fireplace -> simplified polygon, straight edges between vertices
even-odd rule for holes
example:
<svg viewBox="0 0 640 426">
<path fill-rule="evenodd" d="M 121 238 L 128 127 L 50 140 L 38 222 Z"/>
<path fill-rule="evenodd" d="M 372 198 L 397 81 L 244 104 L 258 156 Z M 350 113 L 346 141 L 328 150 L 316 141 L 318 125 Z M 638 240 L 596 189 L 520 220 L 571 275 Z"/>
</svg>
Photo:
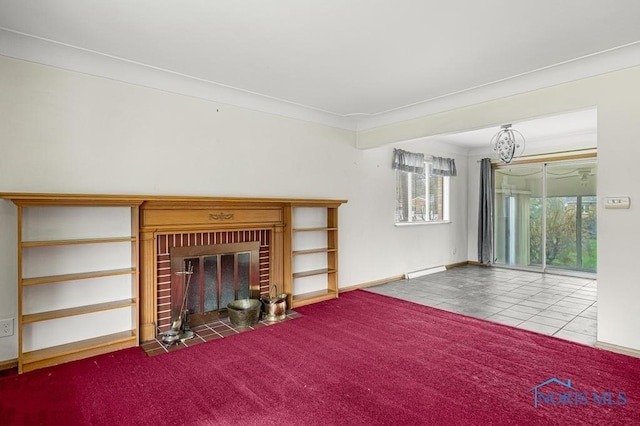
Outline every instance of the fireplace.
<svg viewBox="0 0 640 426">
<path fill-rule="evenodd" d="M 284 204 L 279 202 L 204 201 L 200 202 L 165 199 L 145 201 L 140 210 L 140 341 L 153 340 L 158 332 L 164 332 L 170 330 L 172 320 L 178 316 L 183 301 L 185 281 L 183 273 L 185 262 L 190 262 L 194 268 L 186 301 L 190 312 L 192 323 L 214 319 L 224 312 L 228 302 L 237 298 L 268 296 L 270 287 L 275 284 L 282 288 L 284 263 Z"/>
<path fill-rule="evenodd" d="M 157 308 L 158 316 L 157 323 L 159 331 L 164 332 L 170 329 L 171 322 L 179 316 L 184 299 L 184 292 L 188 277 L 184 274 L 187 263 L 193 267 L 186 300 L 186 307 L 189 311 L 191 326 L 216 320 L 226 311 L 226 305 L 235 299 L 256 298 L 268 294 L 270 282 L 269 242 L 270 230 L 242 231 L 158 235 L 158 273 Z"/>
<path fill-rule="evenodd" d="M 259 262 L 260 242 L 247 242 L 243 243 L 204 245 L 200 246 L 176 247 L 171 250 L 171 318 L 177 318 L 184 309 L 188 310 L 191 326 L 219 319 L 219 314 L 225 311 L 227 304 L 235 300 L 260 297 Z"/>
</svg>

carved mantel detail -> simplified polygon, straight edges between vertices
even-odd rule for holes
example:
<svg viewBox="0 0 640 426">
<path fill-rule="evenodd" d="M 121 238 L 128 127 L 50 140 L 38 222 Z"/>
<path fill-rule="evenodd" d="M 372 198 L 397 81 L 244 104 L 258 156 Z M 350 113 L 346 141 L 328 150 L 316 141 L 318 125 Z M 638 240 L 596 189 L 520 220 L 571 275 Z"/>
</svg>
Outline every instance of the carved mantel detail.
<svg viewBox="0 0 640 426">
<path fill-rule="evenodd" d="M 210 213 L 209 216 L 209 220 L 221 221 L 228 220 L 233 220 L 234 218 L 234 214 L 232 213 L 227 213 L 221 212 L 219 213 Z"/>
</svg>

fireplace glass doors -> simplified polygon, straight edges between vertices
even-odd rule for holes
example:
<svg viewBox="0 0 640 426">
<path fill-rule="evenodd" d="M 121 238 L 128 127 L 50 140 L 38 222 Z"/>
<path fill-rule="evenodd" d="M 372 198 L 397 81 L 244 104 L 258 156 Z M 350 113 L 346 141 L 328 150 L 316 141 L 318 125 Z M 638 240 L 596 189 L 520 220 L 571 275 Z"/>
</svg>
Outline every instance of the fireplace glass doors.
<svg viewBox="0 0 640 426">
<path fill-rule="evenodd" d="M 171 253 L 171 295 L 172 319 L 178 318 L 182 310 L 187 309 L 192 323 L 199 323 L 218 318 L 220 312 L 226 310 L 227 304 L 233 300 L 259 297 L 259 242 L 250 242 L 246 243 L 222 244 L 172 248 Z M 187 273 L 192 267 L 192 273 Z"/>
</svg>

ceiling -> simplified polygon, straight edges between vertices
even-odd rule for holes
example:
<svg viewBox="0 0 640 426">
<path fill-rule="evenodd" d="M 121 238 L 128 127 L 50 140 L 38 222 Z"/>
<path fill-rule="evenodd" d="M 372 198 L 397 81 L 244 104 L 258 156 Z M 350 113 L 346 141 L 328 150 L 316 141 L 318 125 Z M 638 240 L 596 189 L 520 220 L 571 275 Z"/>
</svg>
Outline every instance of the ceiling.
<svg viewBox="0 0 640 426">
<path fill-rule="evenodd" d="M 512 129 L 517 130 L 525 137 L 526 154 L 558 151 L 569 145 L 572 149 L 585 149 L 597 147 L 597 110 L 595 108 L 585 110 L 575 111 L 523 121 L 504 124 L 512 124 Z M 426 139 L 450 144 L 467 149 L 470 154 L 481 154 L 489 152 L 491 138 L 501 129 L 500 125 L 495 127 L 486 128 L 451 134 L 438 135 Z"/>
<path fill-rule="evenodd" d="M 12 57 L 226 103 L 357 130 L 405 119 L 420 114 L 503 96 L 598 73 L 640 64 L 640 2 L 636 0 L 547 0 L 525 1 L 503 0 L 402 0 L 392 1 L 354 0 L 327 0 L 312 2 L 296 0 L 195 0 L 187 2 L 174 0 L 113 0 L 102 2 L 79 0 L 0 0 L 0 54 Z M 523 83 L 507 92 L 497 90 L 503 83 L 517 80 Z M 563 70 L 551 76 L 548 69 Z"/>
</svg>

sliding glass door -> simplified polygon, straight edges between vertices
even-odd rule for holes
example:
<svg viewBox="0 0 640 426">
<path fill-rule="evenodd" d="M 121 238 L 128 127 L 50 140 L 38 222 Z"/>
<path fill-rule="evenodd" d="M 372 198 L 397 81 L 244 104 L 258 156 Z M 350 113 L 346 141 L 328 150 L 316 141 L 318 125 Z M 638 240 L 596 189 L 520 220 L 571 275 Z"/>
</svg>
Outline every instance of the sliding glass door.
<svg viewBox="0 0 640 426">
<path fill-rule="evenodd" d="M 542 196 L 542 165 L 497 168 L 494 173 L 495 195 L 495 207 L 494 212 L 495 218 L 494 231 L 495 229 L 494 243 L 495 263 L 499 264 L 529 267 L 541 267 L 540 254 L 540 248 L 542 243 L 541 228 L 541 222 L 539 218 Z"/>
<path fill-rule="evenodd" d="M 494 179 L 495 190 L 494 239 L 495 263 L 541 270 L 551 269 L 593 272 L 597 271 L 596 228 L 597 224 L 596 167 L 595 161 L 579 161 L 501 167 L 495 168 Z"/>
<path fill-rule="evenodd" d="M 596 231 L 597 227 L 596 162 L 549 164 L 546 169 L 546 268 L 591 272 L 597 272 L 597 242 Z"/>
</svg>

